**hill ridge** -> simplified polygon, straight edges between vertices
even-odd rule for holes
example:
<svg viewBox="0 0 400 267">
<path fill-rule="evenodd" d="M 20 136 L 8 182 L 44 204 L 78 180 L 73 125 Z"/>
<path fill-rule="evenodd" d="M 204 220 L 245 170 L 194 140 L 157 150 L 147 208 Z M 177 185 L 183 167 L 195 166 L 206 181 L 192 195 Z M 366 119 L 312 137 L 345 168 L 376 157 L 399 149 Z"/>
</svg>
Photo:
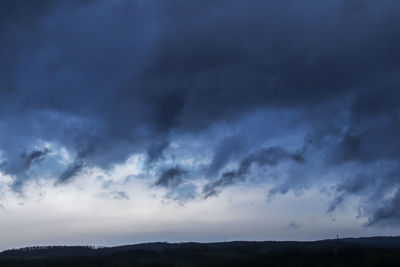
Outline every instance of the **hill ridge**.
<svg viewBox="0 0 400 267">
<path fill-rule="evenodd" d="M 182 242 L 178 243 L 164 242 L 152 242 L 106 247 L 99 247 L 86 245 L 64 246 L 60 245 L 56 246 L 35 246 L 16 249 L 10 249 L 0 252 L 0 259 L 11 258 L 38 258 L 61 257 L 94 256 L 107 256 L 130 252 L 134 253 L 143 252 L 155 252 L 175 250 L 205 250 L 209 251 L 232 250 L 259 250 L 266 251 L 273 250 L 296 249 L 308 250 L 327 249 L 345 247 L 376 247 L 383 248 L 387 247 L 400 248 L 400 236 L 374 236 L 372 237 L 350 237 L 335 239 L 328 239 L 308 241 L 276 241 L 272 240 L 266 241 L 241 241 L 241 240 L 225 242 Z"/>
</svg>

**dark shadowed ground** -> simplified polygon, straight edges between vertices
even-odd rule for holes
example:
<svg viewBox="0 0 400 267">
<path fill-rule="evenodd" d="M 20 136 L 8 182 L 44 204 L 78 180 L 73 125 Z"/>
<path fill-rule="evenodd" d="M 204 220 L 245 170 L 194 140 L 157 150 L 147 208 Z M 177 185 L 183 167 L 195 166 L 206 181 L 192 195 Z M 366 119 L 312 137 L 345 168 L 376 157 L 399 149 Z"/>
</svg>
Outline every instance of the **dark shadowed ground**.
<svg viewBox="0 0 400 267">
<path fill-rule="evenodd" d="M 0 266 L 143 266 L 400 266 L 400 237 L 372 237 L 370 238 L 352 238 L 306 242 L 298 242 L 294 241 L 280 242 L 271 241 L 259 242 L 242 241 L 218 243 L 150 243 L 115 247 L 105 248 L 96 248 L 80 246 L 72 247 L 35 247 L 4 251 L 0 253 Z"/>
</svg>

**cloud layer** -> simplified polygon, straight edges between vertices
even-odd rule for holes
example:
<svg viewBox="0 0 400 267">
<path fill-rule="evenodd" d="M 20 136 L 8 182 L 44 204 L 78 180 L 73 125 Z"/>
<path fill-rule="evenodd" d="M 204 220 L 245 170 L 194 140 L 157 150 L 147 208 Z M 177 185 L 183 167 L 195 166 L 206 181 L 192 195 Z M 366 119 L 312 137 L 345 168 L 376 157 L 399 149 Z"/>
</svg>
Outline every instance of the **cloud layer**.
<svg viewBox="0 0 400 267">
<path fill-rule="evenodd" d="M 146 155 L 145 167 L 153 184 L 172 189 L 185 183 L 196 183 L 199 179 L 208 181 L 201 190 L 206 197 L 216 195 L 226 187 L 239 183 L 255 183 L 268 180 L 272 183 L 271 195 L 329 185 L 332 201 L 327 210 L 333 214 L 346 199 L 356 196 L 360 197 L 359 215 L 369 219 L 366 225 L 399 226 L 399 208 L 400 120 L 399 91 L 400 49 L 400 3 L 394 0 L 310 1 L 303 3 L 296 1 L 184 1 L 123 1 L 1 1 L 0 13 L 0 143 L 2 172 L 13 177 L 12 190 L 22 192 L 24 183 L 50 170 L 58 185 L 66 184 L 86 168 L 101 168 L 109 171 L 133 155 Z M 63 148 L 70 160 L 56 160 Z M 49 146 L 59 148 L 55 152 Z"/>
</svg>

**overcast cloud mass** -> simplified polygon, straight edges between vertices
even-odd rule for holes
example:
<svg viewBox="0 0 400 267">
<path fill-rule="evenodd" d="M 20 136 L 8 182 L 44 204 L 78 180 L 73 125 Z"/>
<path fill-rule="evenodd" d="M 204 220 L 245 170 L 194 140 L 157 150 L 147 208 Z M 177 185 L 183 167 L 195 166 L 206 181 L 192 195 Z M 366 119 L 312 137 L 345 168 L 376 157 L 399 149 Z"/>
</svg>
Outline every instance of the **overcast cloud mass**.
<svg viewBox="0 0 400 267">
<path fill-rule="evenodd" d="M 204 210 L 221 215 L 234 232 L 238 223 L 254 228 L 255 233 L 243 232 L 238 238 L 271 239 L 260 234 L 264 230 L 240 220 L 264 212 L 265 217 L 258 217 L 259 223 L 274 226 L 271 216 L 281 219 L 282 234 L 273 238 L 324 238 L 334 236 L 341 228 L 334 221 L 355 227 L 345 233 L 364 235 L 400 229 L 400 1 L 393 0 L 229 1 L 189 0 L 7 1 L 0 1 L 0 216 L 10 224 L 32 217 L 53 218 L 54 212 L 40 213 L 50 202 L 58 203 L 59 215 L 74 222 L 84 221 L 83 215 L 101 203 L 105 207 L 103 220 L 111 219 L 116 229 L 133 217 L 140 221 L 135 227 L 142 236 L 136 239 L 117 239 L 125 233 L 105 233 L 104 240 L 72 239 L 67 242 L 131 242 L 139 240 L 213 240 L 212 229 L 219 219 L 206 223 L 197 217 Z M 124 218 L 122 210 L 145 209 L 150 202 L 159 205 L 174 205 L 169 215 L 140 213 Z M 311 194 L 317 194 L 322 204 L 312 213 L 309 202 L 301 202 Z M 186 236 L 176 220 L 198 227 L 198 232 Z M 70 210 L 76 200 L 89 203 L 86 210 Z M 285 197 L 304 204 L 290 212 Z M 19 246 L 25 242 L 11 237 L 2 246 Z M 305 225 L 319 225 L 323 230 L 312 236 Z M 65 241 L 54 227 L 54 235 L 43 240 Z M 98 235 L 102 228 L 85 226 L 73 232 L 96 230 Z M 68 192 L 62 202 L 55 192 Z M 239 203 L 236 210 L 222 203 Z M 274 212 L 261 210 L 278 204 Z M 256 201 L 252 190 L 262 190 Z M 172 234 L 146 235 L 147 231 Z M 151 227 L 153 221 L 163 225 Z M 119 207 L 121 214 L 112 213 Z"/>
</svg>

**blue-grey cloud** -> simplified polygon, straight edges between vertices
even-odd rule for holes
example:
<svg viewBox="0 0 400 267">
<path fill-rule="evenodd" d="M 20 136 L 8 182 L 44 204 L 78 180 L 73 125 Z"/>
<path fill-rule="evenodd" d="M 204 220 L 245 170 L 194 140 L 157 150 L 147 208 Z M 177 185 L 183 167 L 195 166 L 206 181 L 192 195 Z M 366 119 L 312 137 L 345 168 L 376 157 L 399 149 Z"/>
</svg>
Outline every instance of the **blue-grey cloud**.
<svg viewBox="0 0 400 267">
<path fill-rule="evenodd" d="M 114 199 L 123 199 L 128 200 L 129 198 L 129 197 L 127 193 L 123 191 L 113 191 L 115 192 L 111 192 L 111 196 L 112 195 Z"/>
<path fill-rule="evenodd" d="M 378 207 L 370 215 L 368 221 L 365 225 L 369 226 L 378 224 L 382 226 L 395 226 L 399 224 L 400 220 L 400 189 L 397 189 L 393 197 L 378 204 Z"/>
<path fill-rule="evenodd" d="M 69 180 L 78 175 L 81 173 L 84 166 L 82 162 L 74 162 L 66 169 L 60 174 L 57 180 L 57 183 L 61 184 L 63 183 L 67 183 Z"/>
<path fill-rule="evenodd" d="M 297 166 L 301 160 L 285 150 L 273 152 L 278 158 L 247 158 L 256 147 L 287 147 L 283 144 L 271 144 L 275 138 L 299 131 L 313 142 L 313 151 L 307 152 L 310 159 L 303 163 L 305 169 L 322 168 L 330 172 L 347 167 L 348 175 L 337 175 L 337 188 L 332 210 L 349 196 L 375 197 L 376 201 L 366 203 L 369 214 L 382 209 L 375 203 L 387 203 L 386 194 L 400 183 L 396 174 L 400 160 L 400 114 L 399 101 L 400 31 L 399 2 L 394 0 L 374 1 L 367 0 L 288 1 L 171 1 L 9 1 L 0 3 L 0 149 L 2 153 L 2 171 L 13 176 L 17 185 L 29 179 L 29 166 L 48 155 L 20 158 L 21 151 L 34 151 L 40 142 L 49 142 L 65 148 L 79 164 L 74 164 L 60 171 L 59 182 L 67 181 L 81 171 L 82 166 L 96 166 L 106 169 L 126 160 L 131 154 L 147 154 L 149 168 L 156 168 L 159 173 L 166 169 L 164 153 L 183 137 L 194 140 L 218 124 L 233 125 L 263 109 L 271 112 L 290 111 L 292 126 L 276 131 L 273 137 L 260 134 L 255 138 L 244 138 L 255 132 L 275 127 L 274 123 L 260 118 L 258 126 L 234 136 L 221 130 L 204 143 L 212 148 L 204 176 L 213 179 L 205 189 L 206 194 L 221 190 L 226 186 L 243 180 L 252 164 L 273 165 L 285 160 Z M 308 187 L 313 176 L 302 179 L 284 181 L 281 192 L 286 192 L 304 181 Z M 368 170 L 368 182 L 363 178 L 356 178 L 360 169 L 376 165 Z M 225 168 L 239 159 L 243 159 L 234 171 L 226 172 Z M 386 216 L 375 216 L 374 222 L 390 220 L 389 211 Z M 187 149 L 187 157 L 199 154 Z M 167 185 L 170 179 L 163 179 L 160 185 Z M 374 187 L 370 180 L 380 181 Z"/>
<path fill-rule="evenodd" d="M 15 179 L 12 185 L 12 188 L 14 191 L 21 192 L 24 181 L 29 178 L 26 173 L 32 165 L 41 163 L 50 151 L 47 148 L 34 150 L 30 153 L 24 152 L 20 154 L 17 158 L 14 158 L 2 163 L 0 166 L 5 174 L 14 175 Z"/>
<path fill-rule="evenodd" d="M 155 184 L 156 186 L 167 187 L 175 187 L 181 184 L 183 181 L 182 179 L 187 175 L 187 171 L 178 166 L 174 167 L 163 170 L 161 174 Z"/>
<path fill-rule="evenodd" d="M 298 224 L 293 220 L 283 229 L 287 231 L 290 230 L 296 230 L 301 226 Z"/>
<path fill-rule="evenodd" d="M 213 176 L 217 174 L 232 158 L 243 153 L 245 146 L 243 139 L 237 136 L 230 136 L 222 140 L 216 149 L 209 167 L 207 172 L 207 176 Z"/>
<path fill-rule="evenodd" d="M 205 198 L 215 195 L 221 190 L 225 187 L 246 179 L 246 175 L 248 175 L 253 164 L 256 164 L 260 166 L 275 166 L 283 161 L 287 161 L 289 160 L 300 163 L 304 162 L 304 158 L 301 154 L 288 152 L 282 148 L 274 146 L 274 147 L 263 148 L 256 152 L 249 155 L 242 159 L 237 170 L 223 173 L 219 179 L 206 185 L 203 190 Z"/>
</svg>

